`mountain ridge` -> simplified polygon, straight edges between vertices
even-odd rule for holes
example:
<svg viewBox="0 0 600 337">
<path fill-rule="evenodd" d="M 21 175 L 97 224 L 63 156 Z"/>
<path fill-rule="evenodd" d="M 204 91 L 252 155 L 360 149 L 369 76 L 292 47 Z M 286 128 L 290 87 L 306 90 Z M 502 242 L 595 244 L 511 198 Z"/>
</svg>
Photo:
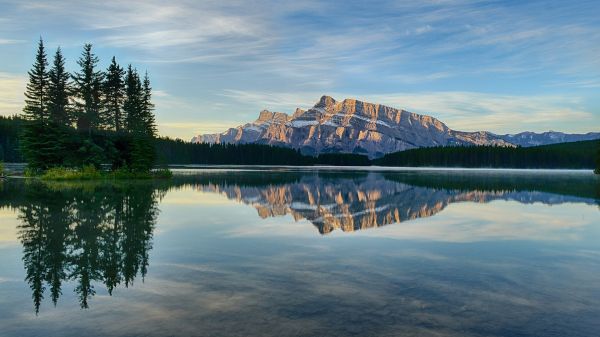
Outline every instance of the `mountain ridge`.
<svg viewBox="0 0 600 337">
<path fill-rule="evenodd" d="M 332 97 L 323 95 L 313 107 L 306 110 L 298 108 L 291 114 L 262 110 L 255 121 L 229 129 L 222 133 L 199 135 L 192 138 L 192 143 L 219 143 L 242 144 L 252 143 L 282 146 L 300 150 L 303 154 L 314 155 L 325 153 L 353 153 L 366 155 L 370 158 L 377 158 L 389 153 L 422 147 L 462 145 L 534 146 L 561 142 L 561 140 L 574 141 L 600 138 L 600 133 L 576 134 L 567 134 L 552 131 L 540 134 L 525 132 L 514 134 L 499 135 L 486 131 L 467 132 L 451 129 L 443 122 L 432 116 L 418 114 L 380 104 L 365 102 L 351 98 L 337 101 Z"/>
</svg>

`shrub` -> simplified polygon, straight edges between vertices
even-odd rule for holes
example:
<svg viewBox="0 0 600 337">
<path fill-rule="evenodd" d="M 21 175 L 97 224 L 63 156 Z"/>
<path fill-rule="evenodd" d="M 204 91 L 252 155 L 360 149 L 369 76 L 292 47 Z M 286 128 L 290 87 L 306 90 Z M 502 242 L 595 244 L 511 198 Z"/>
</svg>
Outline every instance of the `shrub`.
<svg viewBox="0 0 600 337">
<path fill-rule="evenodd" d="M 85 180 L 98 179 L 102 178 L 101 172 L 96 169 L 94 165 L 89 165 L 79 169 L 74 169 L 59 167 L 51 168 L 46 171 L 42 174 L 41 178 L 45 180 Z"/>
</svg>

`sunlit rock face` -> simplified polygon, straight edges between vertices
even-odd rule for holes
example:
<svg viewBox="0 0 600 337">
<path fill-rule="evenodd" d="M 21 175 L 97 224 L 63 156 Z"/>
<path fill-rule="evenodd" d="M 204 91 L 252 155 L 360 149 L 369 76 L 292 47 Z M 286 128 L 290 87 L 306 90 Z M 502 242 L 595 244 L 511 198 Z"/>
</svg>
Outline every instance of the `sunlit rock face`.
<svg viewBox="0 0 600 337">
<path fill-rule="evenodd" d="M 363 102 L 353 99 L 338 101 L 328 96 L 324 96 L 309 110 L 297 109 L 291 116 L 280 112 L 261 111 L 257 120 L 219 134 L 199 135 L 191 140 L 197 143 L 257 143 L 283 146 L 299 149 L 305 154 L 313 154 L 337 152 L 367 154 L 371 159 L 388 153 L 414 148 L 444 145 L 486 145 L 490 144 L 512 146 L 511 144 L 488 132 L 462 132 L 451 130 L 443 123 L 435 118 L 377 104 Z"/>
<path fill-rule="evenodd" d="M 381 174 L 371 173 L 362 177 L 342 178 L 323 177 L 316 175 L 306 175 L 294 183 L 258 186 L 245 186 L 226 184 L 213 184 L 195 185 L 201 191 L 221 194 L 230 199 L 253 206 L 261 218 L 265 218 L 291 215 L 296 221 L 306 219 L 316 226 L 321 235 L 337 230 L 348 232 L 372 228 L 433 216 L 453 202 L 474 202 L 483 203 L 495 200 L 511 200 L 523 203 L 541 202 L 548 204 L 559 204 L 565 202 L 582 201 L 581 198 L 538 192 L 521 193 L 510 190 L 466 190 L 440 189 L 417 186 L 385 179 Z"/>
<path fill-rule="evenodd" d="M 313 107 L 307 110 L 298 109 L 291 115 L 280 112 L 261 111 L 258 118 L 254 122 L 245 124 L 218 134 L 206 134 L 193 137 L 191 141 L 195 143 L 227 143 L 238 144 L 253 143 L 275 145 L 299 149 L 302 153 L 312 155 L 323 153 L 355 153 L 368 155 L 371 159 L 390 153 L 415 148 L 436 146 L 465 145 L 533 146 L 583 140 L 600 139 L 600 133 L 574 134 L 566 134 L 558 132 L 547 132 L 541 133 L 525 132 L 512 135 L 497 135 L 487 131 L 467 132 L 453 130 L 435 118 L 377 104 L 364 102 L 353 99 L 338 101 L 328 96 L 323 96 Z"/>
</svg>

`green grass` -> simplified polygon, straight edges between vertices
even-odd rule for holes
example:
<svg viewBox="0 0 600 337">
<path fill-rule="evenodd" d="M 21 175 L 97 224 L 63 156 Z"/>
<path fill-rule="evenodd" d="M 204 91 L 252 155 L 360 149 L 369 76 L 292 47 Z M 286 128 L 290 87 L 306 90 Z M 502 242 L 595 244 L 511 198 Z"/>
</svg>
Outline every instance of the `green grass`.
<svg viewBox="0 0 600 337">
<path fill-rule="evenodd" d="M 137 172 L 124 169 L 120 169 L 112 171 L 105 171 L 99 170 L 93 166 L 86 166 L 82 168 L 67 168 L 61 167 L 51 168 L 40 174 L 35 172 L 27 171 L 25 176 L 38 177 L 43 180 L 63 181 L 68 180 L 103 180 L 148 179 L 166 179 L 172 177 L 172 172 L 167 169 L 161 169 L 149 172 Z"/>
</svg>

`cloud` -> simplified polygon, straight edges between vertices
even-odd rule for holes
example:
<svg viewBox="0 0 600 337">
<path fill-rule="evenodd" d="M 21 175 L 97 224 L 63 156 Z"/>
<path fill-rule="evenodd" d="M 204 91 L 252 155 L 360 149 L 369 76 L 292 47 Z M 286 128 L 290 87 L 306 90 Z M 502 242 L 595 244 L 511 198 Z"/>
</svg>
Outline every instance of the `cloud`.
<svg viewBox="0 0 600 337">
<path fill-rule="evenodd" d="M 438 92 L 375 94 L 371 95 L 358 95 L 346 93 L 292 92 L 267 92 L 232 90 L 227 90 L 222 95 L 250 106 L 259 106 L 271 110 L 279 110 L 283 112 L 292 112 L 296 107 L 309 108 L 325 93 L 339 100 L 347 98 L 356 98 L 363 101 L 382 104 L 436 117 L 454 129 L 466 131 L 484 130 L 499 133 L 514 133 L 526 130 L 537 131 L 547 131 L 561 125 L 561 131 L 570 132 L 585 132 L 594 131 L 593 125 L 598 125 L 600 116 L 584 108 L 580 97 L 565 95 L 507 95 L 472 92 Z"/>
<path fill-rule="evenodd" d="M 437 117 L 454 129 L 469 131 L 486 130 L 498 133 L 508 133 L 526 130 L 544 131 L 566 123 L 578 123 L 574 126 L 569 124 L 563 131 L 570 127 L 573 132 L 583 131 L 587 132 L 592 131 L 590 125 L 598 124 L 598 116 L 584 108 L 580 97 L 564 95 L 505 95 L 471 92 L 426 92 L 415 94 L 397 94 L 373 95 L 368 97 L 376 102 L 404 108 L 413 112 L 424 113 Z"/>
<path fill-rule="evenodd" d="M 6 39 L 0 38 L 0 45 L 17 44 L 24 43 L 28 41 L 22 40 L 10 39 Z"/>
<path fill-rule="evenodd" d="M 24 95 L 26 80 L 26 76 L 0 72 L 0 115 L 8 116 L 21 113 L 22 108 L 24 104 Z"/>
<path fill-rule="evenodd" d="M 35 39 L 41 29 L 54 39 L 51 43 L 78 43 L 91 40 L 100 47 L 98 53 L 114 53 L 126 60 L 149 68 L 156 86 L 177 94 L 178 98 L 155 95 L 160 122 L 183 123 L 187 120 L 209 120 L 215 123 L 229 111 L 228 119 L 243 122 L 262 108 L 284 111 L 310 106 L 324 93 L 343 93 L 335 97 L 363 96 L 367 99 L 438 116 L 454 128 L 489 129 L 499 132 L 528 128 L 537 130 L 562 128 L 566 131 L 585 131 L 598 126 L 597 102 L 589 92 L 598 86 L 600 74 L 600 30 L 596 16 L 598 1 L 557 2 L 522 2 L 510 4 L 463 0 L 441 1 L 380 1 L 376 3 L 331 1 L 203 1 L 179 0 L 167 2 L 152 0 L 86 2 L 67 0 L 53 2 L 8 0 L 1 7 L 6 14 L 0 20 L 0 29 L 11 34 L 0 39 L 1 49 L 20 48 L 18 41 Z M 21 17 L 26 17 L 40 26 L 23 25 Z M 171 126 L 169 133 L 185 129 Z M 533 93 L 526 98 L 521 92 Z M 231 100 L 241 104 L 231 106 Z M 516 126 L 514 120 L 524 121 Z"/>
</svg>

